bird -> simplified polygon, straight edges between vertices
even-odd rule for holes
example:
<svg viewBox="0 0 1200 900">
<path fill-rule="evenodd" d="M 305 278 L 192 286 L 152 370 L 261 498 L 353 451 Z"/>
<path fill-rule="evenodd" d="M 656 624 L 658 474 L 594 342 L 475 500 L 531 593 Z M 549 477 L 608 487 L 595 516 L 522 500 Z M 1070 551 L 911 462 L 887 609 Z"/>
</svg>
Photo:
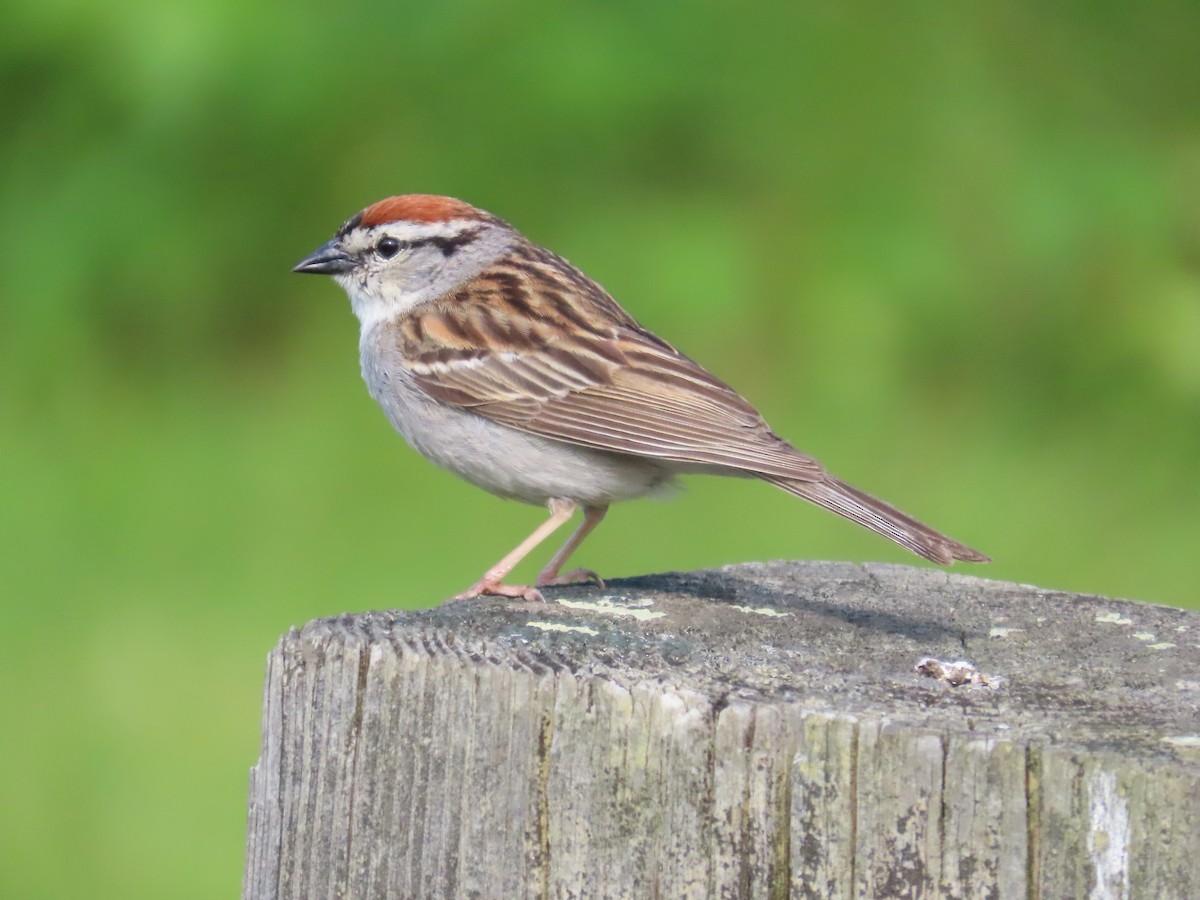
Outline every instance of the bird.
<svg viewBox="0 0 1200 900">
<path fill-rule="evenodd" d="M 933 563 L 988 562 L 990 558 L 830 474 L 823 465 L 773 432 L 757 409 L 730 386 L 640 324 L 600 284 L 499 217 L 452 197 L 413 193 L 381 199 L 345 221 L 331 239 L 293 266 L 296 273 L 329 275 L 344 289 L 359 323 L 362 379 L 390 422 L 414 449 L 437 465 L 498 496 L 547 507 L 548 519 L 453 601 L 491 594 L 540 602 L 543 586 L 602 581 L 592 570 L 562 568 L 615 502 L 669 492 L 679 475 L 702 474 L 756 478 L 858 523 Z M 582 508 L 583 520 L 530 586 L 504 580 L 526 555 L 572 518 Z"/>
</svg>

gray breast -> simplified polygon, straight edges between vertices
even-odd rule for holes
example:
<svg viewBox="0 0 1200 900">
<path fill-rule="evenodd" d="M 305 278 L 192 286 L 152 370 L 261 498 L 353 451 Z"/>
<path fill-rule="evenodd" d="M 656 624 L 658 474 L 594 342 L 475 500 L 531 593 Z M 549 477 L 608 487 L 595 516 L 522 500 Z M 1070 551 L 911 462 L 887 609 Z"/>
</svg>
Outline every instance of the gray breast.
<svg viewBox="0 0 1200 900">
<path fill-rule="evenodd" d="M 550 498 L 570 499 L 591 505 L 603 505 L 652 493 L 670 483 L 670 472 L 665 465 L 637 457 L 619 455 L 544 438 L 501 425 L 476 414 L 433 400 L 415 385 L 394 352 L 388 350 L 384 325 L 363 336 L 361 347 L 362 374 L 370 392 L 396 430 L 425 458 L 478 486 L 502 497 L 543 505 Z"/>
</svg>

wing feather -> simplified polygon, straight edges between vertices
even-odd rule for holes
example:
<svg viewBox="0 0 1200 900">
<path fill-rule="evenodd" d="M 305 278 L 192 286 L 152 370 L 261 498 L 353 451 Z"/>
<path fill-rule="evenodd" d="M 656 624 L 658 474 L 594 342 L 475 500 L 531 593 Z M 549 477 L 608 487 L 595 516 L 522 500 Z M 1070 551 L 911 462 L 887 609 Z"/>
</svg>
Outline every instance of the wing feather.
<svg viewBox="0 0 1200 900">
<path fill-rule="evenodd" d="M 653 457 L 685 464 L 726 467 L 766 476 L 812 482 L 823 477 L 824 468 L 773 434 L 761 415 L 732 388 L 632 321 L 600 287 L 571 268 L 565 277 L 557 263 L 545 279 L 531 278 L 528 265 L 499 265 L 443 301 L 411 311 L 396 330 L 397 350 L 416 382 L 434 398 L 522 431 L 613 452 Z M 595 295 L 585 312 L 568 302 L 566 287 Z"/>
</svg>

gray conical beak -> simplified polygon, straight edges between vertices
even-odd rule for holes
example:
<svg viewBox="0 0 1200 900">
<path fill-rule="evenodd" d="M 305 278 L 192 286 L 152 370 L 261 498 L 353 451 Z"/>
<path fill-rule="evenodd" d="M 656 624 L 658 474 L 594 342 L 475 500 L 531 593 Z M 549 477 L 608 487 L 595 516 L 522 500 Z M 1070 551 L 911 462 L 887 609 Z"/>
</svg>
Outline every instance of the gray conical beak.
<svg viewBox="0 0 1200 900">
<path fill-rule="evenodd" d="M 293 272 L 304 273 L 334 275 L 345 272 L 354 267 L 354 261 L 342 251 L 337 239 L 335 238 L 314 251 L 299 262 L 293 268 Z"/>
</svg>

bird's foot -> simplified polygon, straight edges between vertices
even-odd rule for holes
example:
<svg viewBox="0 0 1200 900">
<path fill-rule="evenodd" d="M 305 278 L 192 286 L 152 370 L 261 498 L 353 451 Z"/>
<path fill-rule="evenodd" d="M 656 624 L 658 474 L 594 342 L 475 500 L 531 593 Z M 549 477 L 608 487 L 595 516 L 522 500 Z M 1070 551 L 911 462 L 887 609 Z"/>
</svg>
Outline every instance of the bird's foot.
<svg viewBox="0 0 1200 900">
<path fill-rule="evenodd" d="M 602 588 L 606 587 L 604 581 L 598 574 L 591 570 L 582 568 L 577 568 L 562 574 L 544 572 L 537 577 L 536 584 L 540 587 L 562 585 L 585 584 L 590 583 Z"/>
<path fill-rule="evenodd" d="M 544 598 L 541 593 L 536 587 L 504 584 L 499 577 L 490 578 L 486 576 L 469 589 L 450 598 L 445 603 L 469 599 L 482 595 L 520 598 L 530 602 L 544 602 Z"/>
</svg>

